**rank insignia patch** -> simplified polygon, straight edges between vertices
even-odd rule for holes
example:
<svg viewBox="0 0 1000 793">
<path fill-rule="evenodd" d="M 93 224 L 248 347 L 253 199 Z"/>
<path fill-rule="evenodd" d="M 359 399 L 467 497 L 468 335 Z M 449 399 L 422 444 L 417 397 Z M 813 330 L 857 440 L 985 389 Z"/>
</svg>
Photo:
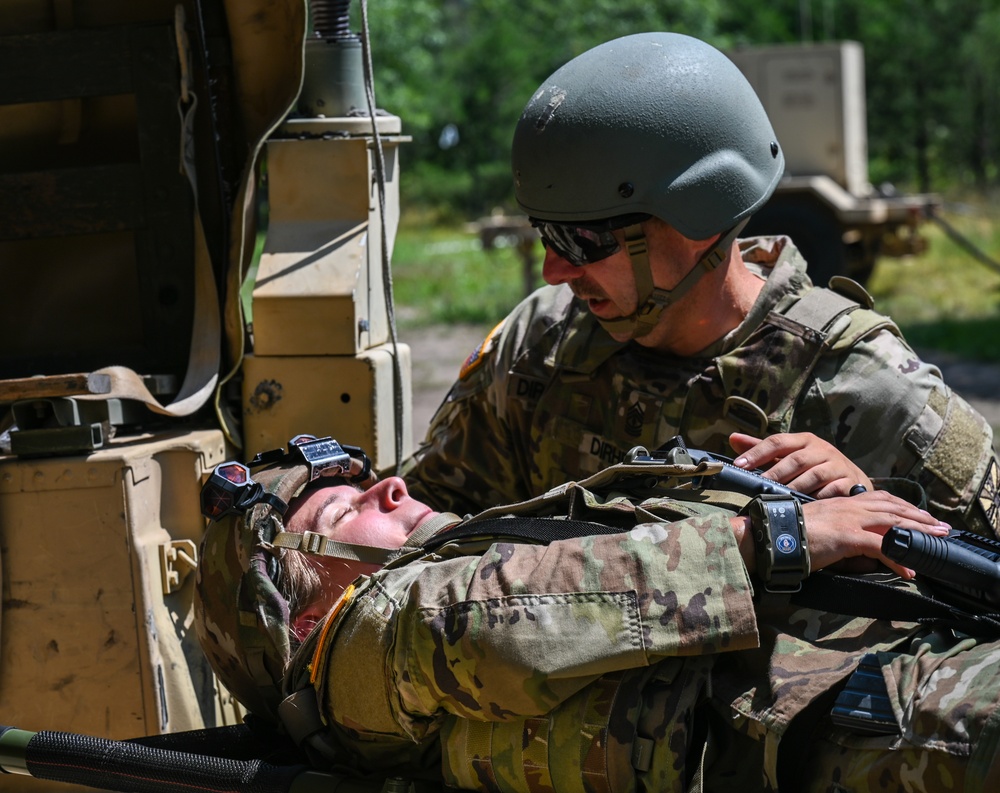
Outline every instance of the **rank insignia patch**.
<svg viewBox="0 0 1000 793">
<path fill-rule="evenodd" d="M 642 431 L 645 418 L 645 405 L 639 402 L 635 402 L 626 412 L 625 430 L 628 435 L 635 438 L 639 437 Z"/>
<path fill-rule="evenodd" d="M 991 462 L 977 497 L 987 521 L 994 531 L 1000 533 L 1000 471 L 995 457 Z"/>
</svg>

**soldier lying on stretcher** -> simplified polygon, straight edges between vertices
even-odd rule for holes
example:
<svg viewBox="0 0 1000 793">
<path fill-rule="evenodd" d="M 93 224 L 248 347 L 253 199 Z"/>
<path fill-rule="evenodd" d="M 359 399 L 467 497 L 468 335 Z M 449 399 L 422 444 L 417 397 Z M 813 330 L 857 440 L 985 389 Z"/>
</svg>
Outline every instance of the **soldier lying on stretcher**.
<svg viewBox="0 0 1000 793">
<path fill-rule="evenodd" d="M 203 646 L 221 680 L 252 713 L 290 732 L 317 766 L 351 767 L 362 777 L 423 779 L 461 789 L 517 791 L 666 790 L 831 790 L 906 789 L 915 773 L 927 790 L 963 789 L 968 780 L 994 775 L 1000 645 L 923 625 L 858 618 L 795 606 L 789 596 L 812 571 L 847 562 L 881 563 L 905 580 L 913 574 L 881 556 L 880 537 L 893 526 L 944 535 L 948 528 L 927 512 L 885 491 L 845 495 L 851 483 L 872 484 L 830 445 L 809 436 L 787 436 L 771 442 L 806 450 L 807 468 L 838 493 L 801 505 L 794 497 L 756 497 L 714 489 L 704 465 L 626 462 L 522 504 L 496 508 L 471 518 L 438 513 L 412 498 L 396 476 L 375 482 L 361 452 L 321 438 L 318 454 L 294 446 L 257 472 L 226 475 L 243 488 L 219 509 L 203 540 L 196 595 L 196 626 Z M 864 655 L 875 652 L 895 718 L 881 734 L 860 736 L 828 719 L 832 700 Z"/>
</svg>

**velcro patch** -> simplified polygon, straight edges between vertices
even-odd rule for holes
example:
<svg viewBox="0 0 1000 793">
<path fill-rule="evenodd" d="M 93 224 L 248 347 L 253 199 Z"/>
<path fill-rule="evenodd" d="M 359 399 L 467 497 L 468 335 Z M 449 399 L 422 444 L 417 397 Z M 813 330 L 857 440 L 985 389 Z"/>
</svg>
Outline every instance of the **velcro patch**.
<svg viewBox="0 0 1000 793">
<path fill-rule="evenodd" d="M 926 467 L 946 483 L 956 493 L 961 493 L 973 479 L 978 462 L 975 455 L 970 455 L 969 450 L 982 448 L 983 439 L 983 419 L 961 400 L 952 399 L 940 388 L 935 388 L 930 395 L 928 406 L 943 419 L 942 429 L 930 449 L 925 462 Z"/>
<path fill-rule="evenodd" d="M 504 324 L 505 320 L 501 320 L 489 333 L 486 337 L 473 351 L 467 358 L 460 369 L 459 376 L 459 380 L 464 380 L 481 365 L 486 356 L 492 348 L 494 340 L 498 335 Z"/>
</svg>

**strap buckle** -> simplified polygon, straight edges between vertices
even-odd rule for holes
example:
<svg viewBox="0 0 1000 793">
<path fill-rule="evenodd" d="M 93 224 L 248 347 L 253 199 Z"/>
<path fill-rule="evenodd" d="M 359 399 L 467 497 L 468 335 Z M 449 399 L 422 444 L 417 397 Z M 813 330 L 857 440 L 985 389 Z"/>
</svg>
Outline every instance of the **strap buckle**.
<svg viewBox="0 0 1000 793">
<path fill-rule="evenodd" d="M 327 539 L 323 534 L 306 530 L 301 533 L 302 540 L 298 550 L 303 553 L 310 554 L 321 554 Z"/>
</svg>

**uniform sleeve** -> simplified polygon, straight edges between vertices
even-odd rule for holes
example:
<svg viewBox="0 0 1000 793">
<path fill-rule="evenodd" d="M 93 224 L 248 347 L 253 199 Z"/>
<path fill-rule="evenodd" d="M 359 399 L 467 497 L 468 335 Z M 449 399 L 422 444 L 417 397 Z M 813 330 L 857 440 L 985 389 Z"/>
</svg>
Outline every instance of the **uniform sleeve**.
<svg viewBox="0 0 1000 793">
<path fill-rule="evenodd" d="M 547 546 L 495 543 L 482 556 L 416 563 L 377 574 L 376 584 L 353 605 L 328 652 L 323 700 L 327 717 L 358 736 L 397 733 L 419 741 L 448 713 L 479 720 L 497 720 L 544 713 L 608 671 L 646 666 L 664 657 L 717 653 L 758 646 L 751 587 L 727 516 L 719 514 L 663 524 L 644 524 L 622 534 L 561 540 Z"/>
<path fill-rule="evenodd" d="M 475 513 L 497 505 L 523 501 L 536 494 L 530 491 L 527 474 L 532 468 L 526 439 L 514 436 L 505 417 L 507 376 L 512 363 L 553 325 L 556 312 L 552 310 L 553 289 L 541 290 L 523 302 L 487 336 L 463 364 L 456 381 L 434 416 L 424 440 L 404 466 L 403 475 L 412 494 L 439 510 L 463 514 Z"/>
<path fill-rule="evenodd" d="M 914 480 L 925 489 L 929 510 L 953 526 L 994 537 L 1000 533 L 997 487 L 998 463 L 993 448 L 993 431 L 984 418 L 943 382 L 938 369 L 921 360 L 905 342 L 884 329 L 854 346 L 845 354 L 823 363 L 817 371 L 818 397 L 828 405 L 832 441 L 872 477 L 898 476 Z"/>
</svg>

